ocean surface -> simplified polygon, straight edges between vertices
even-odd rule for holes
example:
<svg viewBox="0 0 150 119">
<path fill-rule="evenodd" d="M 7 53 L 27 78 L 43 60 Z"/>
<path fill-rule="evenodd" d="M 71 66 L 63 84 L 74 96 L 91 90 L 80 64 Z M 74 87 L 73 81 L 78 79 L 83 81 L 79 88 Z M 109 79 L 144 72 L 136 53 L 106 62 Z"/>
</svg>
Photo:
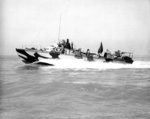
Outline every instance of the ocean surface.
<svg viewBox="0 0 150 119">
<path fill-rule="evenodd" d="M 98 64 L 93 66 L 89 63 L 83 66 L 81 64 L 77 66 L 73 64 L 71 67 L 54 67 L 48 66 L 26 65 L 22 62 L 17 56 L 0 56 L 0 119 L 150 119 L 150 58 L 137 58 L 133 64 L 131 64 L 103 63 L 99 66 Z"/>
</svg>

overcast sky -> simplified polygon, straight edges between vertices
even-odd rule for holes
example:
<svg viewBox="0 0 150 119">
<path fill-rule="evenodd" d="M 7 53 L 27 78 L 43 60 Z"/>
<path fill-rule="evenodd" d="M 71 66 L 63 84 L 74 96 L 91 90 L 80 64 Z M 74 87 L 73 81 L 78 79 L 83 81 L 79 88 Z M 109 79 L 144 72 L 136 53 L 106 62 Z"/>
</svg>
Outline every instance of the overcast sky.
<svg viewBox="0 0 150 119">
<path fill-rule="evenodd" d="M 25 46 L 46 47 L 58 41 L 58 31 L 59 27 L 60 17 L 61 15 L 61 22 L 60 39 L 64 39 L 69 38 L 77 47 L 81 47 L 85 51 L 87 48 L 96 53 L 101 41 L 102 41 L 105 49 L 110 49 L 112 52 L 119 49 L 125 51 L 130 51 L 137 55 L 150 55 L 150 0 L 3 0 L 1 4 L 2 8 L 1 21 L 1 37 L 0 54 L 11 54 L 16 55 L 15 48 Z"/>
</svg>

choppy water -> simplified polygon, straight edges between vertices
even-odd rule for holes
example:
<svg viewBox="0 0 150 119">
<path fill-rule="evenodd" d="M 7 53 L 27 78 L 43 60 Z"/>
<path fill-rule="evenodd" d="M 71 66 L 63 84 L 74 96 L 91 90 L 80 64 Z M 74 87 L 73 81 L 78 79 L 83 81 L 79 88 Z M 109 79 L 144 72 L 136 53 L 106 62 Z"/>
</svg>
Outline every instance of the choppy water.
<svg viewBox="0 0 150 119">
<path fill-rule="evenodd" d="M 61 67 L 53 68 L 45 66 L 28 65 L 24 65 L 17 56 L 15 57 L 7 57 L 1 56 L 0 59 L 0 112 L 0 119 L 149 119 L 150 117 L 150 60 L 144 61 L 136 61 L 133 65 L 117 64 L 110 63 L 108 64 L 102 64 L 99 69 L 95 64 L 95 67 L 86 66 L 89 64 L 84 67 L 75 66 L 73 67 Z"/>
</svg>

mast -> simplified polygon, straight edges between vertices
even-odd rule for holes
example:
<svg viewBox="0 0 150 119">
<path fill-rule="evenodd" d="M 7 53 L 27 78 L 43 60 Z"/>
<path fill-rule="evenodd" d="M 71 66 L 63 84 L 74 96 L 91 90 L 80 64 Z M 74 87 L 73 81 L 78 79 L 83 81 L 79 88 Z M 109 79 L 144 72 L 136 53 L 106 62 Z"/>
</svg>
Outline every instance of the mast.
<svg viewBox="0 0 150 119">
<path fill-rule="evenodd" d="M 61 22 L 62 12 L 60 15 L 59 27 L 58 32 L 58 43 L 60 39 L 60 34 L 61 26 Z"/>
<path fill-rule="evenodd" d="M 60 14 L 59 24 L 58 35 L 58 41 L 59 43 L 61 32 L 61 24 L 62 20 L 61 22 L 63 13 L 65 10 L 65 8 L 68 8 L 69 3 L 68 5 L 69 1 L 67 0 L 65 4 L 67 5 L 62 5 L 61 11 Z"/>
</svg>

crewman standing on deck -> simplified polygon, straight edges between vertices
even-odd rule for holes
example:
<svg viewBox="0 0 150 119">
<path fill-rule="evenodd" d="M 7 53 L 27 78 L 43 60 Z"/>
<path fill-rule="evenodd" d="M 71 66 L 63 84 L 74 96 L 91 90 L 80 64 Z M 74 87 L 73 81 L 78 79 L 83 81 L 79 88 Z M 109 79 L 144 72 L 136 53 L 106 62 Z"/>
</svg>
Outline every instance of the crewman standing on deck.
<svg viewBox="0 0 150 119">
<path fill-rule="evenodd" d="M 70 53 L 71 48 L 70 43 L 68 38 L 65 45 L 65 47 L 67 50 L 67 54 L 71 54 Z"/>
</svg>

